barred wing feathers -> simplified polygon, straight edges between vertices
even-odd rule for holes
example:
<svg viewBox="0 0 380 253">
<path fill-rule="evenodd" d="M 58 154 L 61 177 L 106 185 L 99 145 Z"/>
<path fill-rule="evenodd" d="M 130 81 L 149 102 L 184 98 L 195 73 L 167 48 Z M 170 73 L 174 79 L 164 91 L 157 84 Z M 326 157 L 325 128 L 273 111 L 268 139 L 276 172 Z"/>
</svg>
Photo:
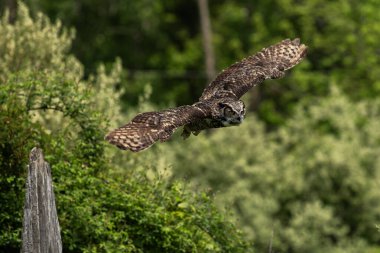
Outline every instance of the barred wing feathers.
<svg viewBox="0 0 380 253">
<path fill-rule="evenodd" d="M 228 100 L 236 101 L 251 88 L 256 85 L 269 78 L 273 79 L 283 77 L 286 71 L 299 63 L 305 56 L 308 48 L 297 39 L 292 40 L 287 39 L 262 50 L 256 54 L 234 64 L 219 74 L 216 78 L 204 91 L 198 102 L 192 105 L 187 105 L 171 109 L 155 112 L 148 112 L 139 114 L 129 123 L 109 133 L 105 138 L 107 140 L 121 149 L 137 152 L 146 149 L 158 141 L 164 141 L 168 140 L 176 128 L 189 124 L 189 123 L 202 125 L 201 129 L 209 128 L 209 120 L 215 117 L 214 112 L 218 112 L 217 104 L 221 101 Z M 205 123 L 208 127 L 204 127 Z"/>
<path fill-rule="evenodd" d="M 300 40 L 298 38 L 293 40 L 287 39 L 262 50 L 256 54 L 246 58 L 241 61 L 234 64 L 219 74 L 213 82 L 204 90 L 200 100 L 201 101 L 207 100 L 212 98 L 229 97 L 239 98 L 246 93 L 249 89 L 267 79 L 272 79 L 284 77 L 285 71 L 295 66 L 306 56 L 307 48 L 304 44 L 300 44 Z"/>
<path fill-rule="evenodd" d="M 193 121 L 196 121 L 204 118 L 210 116 L 208 111 L 203 108 L 189 105 L 179 107 L 156 112 L 147 112 L 139 114 L 133 118 L 131 122 L 109 133 L 105 138 L 107 141 L 121 149 L 136 152 L 146 149 L 158 141 L 165 141 L 170 138 L 176 128 L 187 124 Z"/>
</svg>

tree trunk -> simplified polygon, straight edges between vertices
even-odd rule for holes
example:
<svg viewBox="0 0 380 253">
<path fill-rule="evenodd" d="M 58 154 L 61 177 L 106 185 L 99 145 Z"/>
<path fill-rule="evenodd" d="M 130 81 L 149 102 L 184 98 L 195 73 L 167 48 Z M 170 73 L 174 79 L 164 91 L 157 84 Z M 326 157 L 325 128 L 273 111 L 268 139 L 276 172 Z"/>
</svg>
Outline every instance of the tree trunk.
<svg viewBox="0 0 380 253">
<path fill-rule="evenodd" d="M 15 22 L 17 14 L 17 0 L 5 0 L 4 5 L 4 7 L 8 9 L 9 11 L 9 21 L 12 25 Z"/>
<path fill-rule="evenodd" d="M 24 210 L 24 215 L 22 241 L 22 248 L 21 252 L 26 253 L 58 253 L 62 252 L 62 247 L 59 224 L 55 204 L 55 198 L 52 185 L 51 171 L 48 163 L 44 161 L 42 150 L 37 148 L 33 148 L 30 154 L 30 157 L 28 169 L 28 175 L 26 185 L 26 196 Z"/>
<path fill-rule="evenodd" d="M 202 37 L 203 45 L 205 56 L 206 71 L 208 82 L 212 81 L 215 77 L 216 73 L 215 68 L 215 58 L 212 43 L 212 34 L 209 13 L 207 0 L 198 0 L 199 11 L 200 15 L 200 21 L 202 33 Z"/>
</svg>

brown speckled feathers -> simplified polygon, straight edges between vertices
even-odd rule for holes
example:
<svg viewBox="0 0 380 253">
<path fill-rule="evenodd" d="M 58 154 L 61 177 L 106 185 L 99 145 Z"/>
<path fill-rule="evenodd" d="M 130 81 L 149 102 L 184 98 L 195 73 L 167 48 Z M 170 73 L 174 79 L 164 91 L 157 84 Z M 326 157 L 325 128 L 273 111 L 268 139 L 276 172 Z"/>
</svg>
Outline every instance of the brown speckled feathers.
<svg viewBox="0 0 380 253">
<path fill-rule="evenodd" d="M 168 140 L 176 128 L 187 124 L 198 119 L 210 116 L 207 110 L 201 107 L 186 105 L 158 112 L 148 112 L 139 114 L 129 123 L 113 131 L 107 135 L 105 139 L 111 143 L 124 150 L 130 150 L 135 152 L 143 150 L 147 148 L 159 140 L 164 141 Z"/>
<path fill-rule="evenodd" d="M 287 39 L 276 44 L 264 49 L 256 54 L 248 57 L 232 65 L 217 76 L 215 80 L 203 91 L 200 101 L 209 99 L 213 97 L 221 97 L 230 96 L 239 98 L 246 93 L 249 89 L 267 79 L 283 78 L 284 71 L 296 66 L 305 56 L 308 48 L 303 44 L 301 44 L 299 39 L 292 40 Z"/>
<path fill-rule="evenodd" d="M 223 127 L 222 121 L 225 120 L 224 110 L 220 108 L 224 101 L 236 101 L 249 90 L 249 89 L 267 79 L 281 78 L 285 75 L 285 71 L 297 65 L 305 56 L 308 48 L 297 39 L 292 40 L 287 39 L 262 50 L 256 54 L 248 57 L 232 65 L 217 76 L 215 80 L 208 85 L 197 103 L 178 107 L 157 112 L 148 112 L 139 114 L 129 123 L 109 133 L 105 138 L 107 141 L 123 150 L 129 150 L 136 152 L 146 149 L 159 140 L 164 141 L 168 140 L 176 128 L 183 126 L 187 126 L 185 137 L 192 133 L 197 134 L 200 130 L 210 128 Z"/>
</svg>

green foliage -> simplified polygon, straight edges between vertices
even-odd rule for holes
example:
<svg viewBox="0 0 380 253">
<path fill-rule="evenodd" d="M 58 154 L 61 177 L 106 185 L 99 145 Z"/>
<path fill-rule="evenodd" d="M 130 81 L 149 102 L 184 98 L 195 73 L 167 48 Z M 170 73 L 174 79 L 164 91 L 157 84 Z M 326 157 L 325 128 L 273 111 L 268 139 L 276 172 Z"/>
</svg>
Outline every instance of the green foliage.
<svg viewBox="0 0 380 253">
<path fill-rule="evenodd" d="M 77 162 L 91 166 L 94 171 L 102 171 L 104 164 L 103 131 L 99 127 L 101 121 L 97 114 L 89 109 L 86 98 L 87 94 L 81 94 L 77 89 L 75 83 L 63 80 L 59 78 L 53 78 L 52 74 L 47 75 L 40 72 L 30 73 L 24 72 L 12 76 L 0 86 L 0 93 L 7 95 L 2 97 L 0 105 L 0 120 L 5 123 L 0 125 L 1 138 L 0 147 L 0 165 L 1 169 L 0 173 L 1 203 L 1 227 L 7 228 L 1 231 L 0 247 L 7 250 L 20 248 L 24 193 L 26 170 L 26 166 L 28 162 L 28 154 L 33 146 L 39 146 L 49 154 L 55 154 L 55 160 L 66 159 L 70 153 L 74 153 Z M 47 126 L 33 120 L 32 113 L 36 111 L 43 113 L 44 110 L 52 110 L 63 115 L 67 122 L 71 122 L 70 127 L 71 131 L 63 129 L 59 131 L 48 131 Z M 60 150 L 64 148 L 65 152 L 57 152 L 58 142 Z"/>
<path fill-rule="evenodd" d="M 15 24 L 10 24 L 8 20 L 9 13 L 6 11 L 2 17 L 0 22 L 0 33 L 2 37 L 0 44 L 0 82 L 6 81 L 9 74 L 21 71 L 40 71 L 47 72 L 54 71 L 65 75 L 67 79 L 78 81 L 81 76 L 82 71 L 82 67 L 75 57 L 68 55 L 68 51 L 71 46 L 71 42 L 74 36 L 73 31 L 68 31 L 64 29 L 59 21 L 53 25 L 48 18 L 39 12 L 35 20 L 31 18 L 27 7 L 20 1 L 18 8 L 18 14 Z"/>
<path fill-rule="evenodd" d="M 255 52 L 265 46 L 287 37 L 299 37 L 309 47 L 308 58 L 285 79 L 266 84 L 258 88 L 260 106 L 254 105 L 254 109 L 258 109 L 259 117 L 271 125 L 282 125 L 293 110 L 295 102 L 310 95 L 327 95 L 329 84 L 335 84 L 352 97 L 357 98 L 375 97 L 379 95 L 379 68 L 380 62 L 377 56 L 377 42 L 380 36 L 380 19 L 375 10 L 380 8 L 380 2 L 370 0 L 358 2 L 354 1 L 326 1 L 322 0 L 308 1 L 276 0 L 264 1 L 225 1 L 219 4 L 214 4 L 214 19 L 216 52 L 222 68 L 229 65 L 235 60 Z M 260 98 L 266 99 L 260 102 Z"/>
<path fill-rule="evenodd" d="M 248 252 L 248 247 L 234 227 L 226 221 L 225 217 L 221 215 L 211 203 L 210 198 L 203 194 L 195 194 L 185 189 L 183 184 L 177 182 L 168 186 L 164 181 L 156 178 L 151 180 L 139 173 L 132 173 L 127 180 L 122 181 L 109 179 L 108 177 L 95 177 L 91 175 L 90 168 L 84 169 L 82 164 L 60 162 L 55 167 L 54 172 L 57 177 L 56 186 L 56 193 L 60 219 L 66 252 L 75 252 L 79 251 L 90 252 L 227 252 Z"/>
<path fill-rule="evenodd" d="M 378 44 L 380 36 L 380 18 L 377 11 L 380 7 L 380 2 L 376 0 L 354 1 L 329 1 L 321 0 L 305 1 L 283 0 L 261 0 L 257 1 L 243 0 L 229 1 L 209 1 L 210 14 L 213 33 L 213 43 L 218 70 L 223 69 L 238 60 L 286 37 L 298 37 L 310 47 L 307 59 L 286 78 L 258 87 L 250 109 L 258 112 L 261 119 L 271 126 L 278 126 L 284 123 L 298 101 L 311 95 L 326 95 L 330 84 L 334 83 L 350 96 L 356 99 L 360 98 L 375 97 L 380 94 Z M 125 87 L 124 104 L 135 105 L 147 81 L 153 86 L 152 101 L 160 105 L 172 102 L 179 104 L 191 103 L 197 100 L 207 82 L 204 70 L 201 36 L 196 1 L 176 1 L 170 0 L 146 1 L 119 1 L 115 2 L 97 1 L 84 1 L 79 4 L 72 0 L 63 0 L 58 4 L 47 0 L 27 1 L 35 9 L 46 11 L 53 18 L 61 18 L 65 24 L 76 27 L 78 35 L 73 51 L 84 62 L 86 67 L 92 70 L 99 61 L 111 62 L 116 55 L 121 57 L 128 72 L 128 82 L 121 84 Z"/>
<path fill-rule="evenodd" d="M 202 192 L 194 193 L 186 188 L 185 184 L 178 182 L 170 184 L 154 176 L 149 177 L 139 172 L 129 173 L 142 164 L 136 159 L 120 159 L 128 162 L 122 177 L 112 170 L 122 166 L 109 163 L 115 152 L 110 150 L 105 151 L 105 143 L 103 139 L 108 123 L 104 115 L 117 115 L 109 124 L 116 125 L 120 118 L 119 93 L 114 92 L 115 85 L 120 81 L 121 62 L 117 61 L 108 71 L 103 65 L 85 81 L 82 76 L 82 67 L 75 57 L 68 55 L 67 51 L 72 39 L 58 23 L 54 25 L 42 14 L 38 14 L 35 19 L 30 18 L 28 9 L 20 2 L 17 19 L 13 25 L 8 23 L 6 15 L 0 24 L 0 37 L 7 37 L 0 45 L 0 62 L 4 67 L 0 73 L 0 225 L 0 251 L 9 252 L 19 252 L 21 238 L 25 177 L 28 154 L 32 147 L 39 146 L 44 150 L 46 159 L 51 165 L 57 205 L 63 240 L 64 252 L 249 252 L 251 249 L 241 234 L 213 204 L 211 198 Z M 23 61 L 16 64 L 20 57 Z M 52 44 L 45 43 L 51 39 Z"/>
<path fill-rule="evenodd" d="M 289 252 L 363 252 L 367 244 L 379 244 L 380 234 L 376 231 L 375 222 L 380 219 L 380 194 L 378 190 L 378 183 L 380 179 L 379 155 L 380 141 L 379 123 L 380 111 L 380 99 L 364 102 L 352 102 L 334 87 L 328 97 L 309 100 L 298 106 L 294 115 L 285 125 L 269 135 L 263 131 L 263 126 L 254 118 L 248 117 L 242 126 L 204 134 L 187 141 L 186 149 L 169 147 L 173 153 L 173 163 L 174 175 L 182 175 L 189 178 L 197 184 L 212 188 L 221 207 L 227 206 L 239 219 L 240 225 L 255 243 L 258 251 L 266 251 L 271 239 L 274 251 Z M 183 145 L 180 141 L 172 145 Z"/>
<path fill-rule="evenodd" d="M 222 69 L 239 59 L 285 37 L 299 37 L 310 47 L 307 59 L 282 80 L 269 81 L 256 89 L 247 101 L 258 114 L 249 114 L 243 126 L 207 132 L 183 142 L 176 136 L 172 142 L 156 145 L 148 151 L 137 154 L 127 154 L 105 146 L 102 140 L 107 126 L 116 127 L 138 112 L 152 110 L 170 103 L 182 104 L 194 102 L 201 93 L 206 81 L 204 73 L 196 1 L 80 1 L 40 1 L 28 1 L 33 10 L 31 18 L 27 7 L 20 2 L 16 22 L 10 25 L 6 12 L 0 23 L 0 225 L 0 251 L 19 252 L 25 170 L 29 150 L 36 145 L 42 147 L 52 167 L 65 252 L 231 252 L 268 251 L 271 245 L 272 252 L 377 252 L 380 236 L 375 224 L 379 224 L 380 216 L 379 173 L 380 131 L 379 70 L 378 44 L 380 33 L 378 9 L 380 1 L 293 1 L 289 0 L 235 1 L 209 1 L 218 69 Z M 227 208 L 233 215 L 253 246 L 247 244 L 242 234 L 213 205 L 214 200 L 221 211 Z M 53 19 L 61 18 L 65 24 L 77 28 L 77 36 L 73 45 L 74 32 L 63 28 L 59 20 L 53 23 L 44 15 L 37 12 L 44 9 Z M 168 183 L 170 177 L 185 177 L 194 187 L 174 180 Z M 215 198 L 198 191 L 205 186 Z M 120 56 L 127 71 L 123 71 L 120 59 L 113 63 L 115 56 Z M 76 58 L 85 62 L 85 68 Z M 121 97 L 124 105 L 118 105 Z"/>
</svg>

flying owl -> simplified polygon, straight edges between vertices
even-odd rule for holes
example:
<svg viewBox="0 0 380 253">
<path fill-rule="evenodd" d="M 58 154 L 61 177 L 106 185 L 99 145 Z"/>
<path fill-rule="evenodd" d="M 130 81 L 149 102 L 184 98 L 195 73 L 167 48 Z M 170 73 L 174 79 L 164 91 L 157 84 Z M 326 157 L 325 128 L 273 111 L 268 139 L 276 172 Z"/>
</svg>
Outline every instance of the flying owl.
<svg viewBox="0 0 380 253">
<path fill-rule="evenodd" d="M 168 140 L 176 129 L 183 126 L 183 131 L 182 135 L 185 139 L 192 134 L 197 135 L 201 131 L 205 129 L 226 127 L 239 125 L 243 122 L 245 114 L 245 105 L 240 99 L 249 89 L 267 79 L 276 79 L 285 76 L 285 71 L 297 65 L 305 56 L 308 48 L 297 39 L 292 40 L 286 39 L 238 62 L 232 65 L 220 73 L 204 90 L 198 102 L 192 104 L 155 112 L 147 112 L 139 114 L 132 119 L 131 122 L 109 133 L 105 138 L 107 141 L 121 149 L 136 152 L 146 149 L 158 141 L 164 142 Z"/>
</svg>

